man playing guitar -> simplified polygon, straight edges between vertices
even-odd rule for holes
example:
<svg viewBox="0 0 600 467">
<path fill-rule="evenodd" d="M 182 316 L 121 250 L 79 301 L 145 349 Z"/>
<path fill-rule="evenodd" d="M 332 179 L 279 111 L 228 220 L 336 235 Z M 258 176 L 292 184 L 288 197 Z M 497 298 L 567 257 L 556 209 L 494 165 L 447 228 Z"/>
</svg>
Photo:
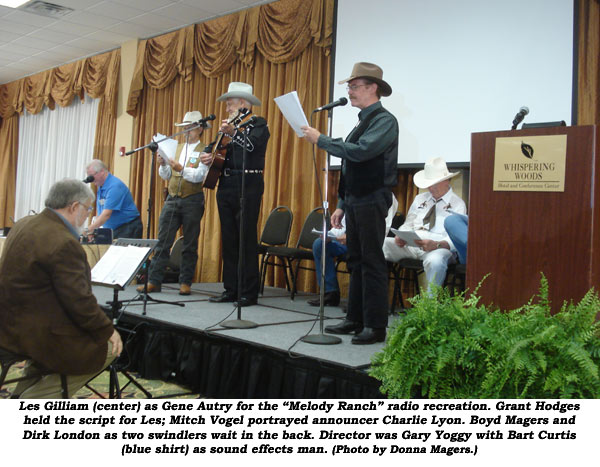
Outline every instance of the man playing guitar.
<svg viewBox="0 0 600 467">
<path fill-rule="evenodd" d="M 217 140 L 207 146 L 199 157 L 204 165 L 211 166 L 218 153 L 225 151 L 225 158 L 217 192 L 217 202 L 221 226 L 224 292 L 219 296 L 210 298 L 210 302 L 233 302 L 238 299 L 238 286 L 241 290 L 240 306 L 250 306 L 257 303 L 259 288 L 259 277 L 257 241 L 257 227 L 264 186 L 263 175 L 266 148 L 270 135 L 266 120 L 258 116 L 252 116 L 252 105 L 261 106 L 260 100 L 253 95 L 253 89 L 251 85 L 239 82 L 230 82 L 227 93 L 219 97 L 217 101 L 225 102 L 229 118 L 222 122 Z M 238 284 L 238 261 L 242 259 L 239 252 L 240 232 L 240 208 L 244 208 L 243 279 L 242 284 Z M 240 206 L 242 182 L 242 175 L 245 175 L 244 206 Z M 243 160 L 244 151 L 246 155 L 245 165 Z"/>
</svg>

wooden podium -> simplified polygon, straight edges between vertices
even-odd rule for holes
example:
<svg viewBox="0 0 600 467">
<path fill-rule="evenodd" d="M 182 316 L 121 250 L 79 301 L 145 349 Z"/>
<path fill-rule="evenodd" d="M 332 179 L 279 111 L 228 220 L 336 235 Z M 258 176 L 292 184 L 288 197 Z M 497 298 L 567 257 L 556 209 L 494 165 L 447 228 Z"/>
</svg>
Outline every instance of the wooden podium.
<svg viewBox="0 0 600 467">
<path fill-rule="evenodd" d="M 486 274 L 490 274 L 477 293 L 485 304 L 492 303 L 503 310 L 513 309 L 523 305 L 538 292 L 542 271 L 548 280 L 553 313 L 558 311 L 565 300 L 579 301 L 589 289 L 600 285 L 600 136 L 597 126 L 574 126 L 480 133 L 472 133 L 469 208 L 468 256 L 466 284 L 469 290 L 474 290 Z M 493 191 L 496 138 L 538 136 L 539 135 L 567 135 L 564 192 Z"/>
</svg>

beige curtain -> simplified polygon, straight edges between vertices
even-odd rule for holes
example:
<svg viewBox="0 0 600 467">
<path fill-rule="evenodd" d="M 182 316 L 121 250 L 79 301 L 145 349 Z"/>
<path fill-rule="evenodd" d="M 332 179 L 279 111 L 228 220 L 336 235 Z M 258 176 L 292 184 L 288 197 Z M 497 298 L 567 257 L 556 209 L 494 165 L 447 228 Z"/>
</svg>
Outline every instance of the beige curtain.
<svg viewBox="0 0 600 467">
<path fill-rule="evenodd" d="M 186 111 L 199 109 L 204 115 L 215 113 L 218 121 L 224 117 L 224 106 L 215 100 L 226 91 L 230 81 L 243 81 L 253 85 L 255 94 L 263 104 L 253 110 L 267 119 L 271 134 L 266 156 L 265 185 L 259 232 L 269 212 L 276 206 L 282 204 L 290 207 L 295 216 L 290 244 L 295 244 L 305 217 L 311 209 L 322 204 L 319 199 L 312 159 L 312 147 L 295 135 L 273 101 L 274 97 L 296 90 L 307 111 L 329 101 L 330 52 L 333 18 L 333 0 L 285 0 L 251 9 L 140 42 L 127 111 L 137 117 L 134 140 L 138 146 L 146 144 L 156 132 L 170 134 L 175 132 L 174 122 L 180 121 Z M 220 226 L 214 190 L 206 190 L 206 210 L 202 223 L 196 281 L 215 282 L 220 280 L 221 262 Z M 150 174 L 150 154 L 137 154 L 132 163 L 131 189 L 135 199 L 142 212 L 147 210 Z M 151 228 L 152 235 L 157 236 L 157 222 L 164 199 L 164 182 L 158 177 L 157 186 L 152 197 L 154 205 Z M 299 286 L 306 289 L 314 283 L 314 274 L 302 274 Z M 313 125 L 326 132 L 326 115 L 318 115 Z M 216 127 L 205 133 L 202 139 L 206 144 L 216 138 Z M 278 272 L 268 280 L 282 286 L 284 277 Z M 319 168 L 323 167 L 324 153 L 317 154 Z"/>
<path fill-rule="evenodd" d="M 93 157 L 103 160 L 110 168 L 112 164 L 116 124 L 116 110 L 120 61 L 120 49 L 109 52 L 58 67 L 0 86 L 0 189 L 0 221 L 7 225 L 13 225 L 9 218 L 14 211 L 18 142 L 18 117 L 24 109 L 33 114 L 39 113 L 44 105 L 53 110 L 56 104 L 64 107 L 69 105 L 76 96 L 81 100 L 86 92 L 91 98 L 101 98 L 98 115 Z"/>
</svg>

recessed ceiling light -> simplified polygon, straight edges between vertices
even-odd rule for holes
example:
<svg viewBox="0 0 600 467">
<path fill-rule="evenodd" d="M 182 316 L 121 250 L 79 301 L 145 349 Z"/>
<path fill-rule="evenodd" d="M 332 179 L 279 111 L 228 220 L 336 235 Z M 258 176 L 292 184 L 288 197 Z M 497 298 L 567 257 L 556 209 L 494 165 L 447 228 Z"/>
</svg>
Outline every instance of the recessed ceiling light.
<svg viewBox="0 0 600 467">
<path fill-rule="evenodd" d="M 74 11 L 72 8 L 70 8 L 40 0 L 33 0 L 28 2 L 23 6 L 19 10 L 40 15 L 53 18 L 60 18 L 69 14 Z"/>
</svg>

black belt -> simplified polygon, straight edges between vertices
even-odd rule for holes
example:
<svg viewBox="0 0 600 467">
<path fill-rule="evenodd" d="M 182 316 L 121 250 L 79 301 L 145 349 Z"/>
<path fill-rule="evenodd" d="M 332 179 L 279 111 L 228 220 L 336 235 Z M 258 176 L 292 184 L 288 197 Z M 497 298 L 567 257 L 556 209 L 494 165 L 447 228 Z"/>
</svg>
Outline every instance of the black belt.
<svg viewBox="0 0 600 467">
<path fill-rule="evenodd" d="M 244 170 L 240 169 L 236 169 L 224 168 L 222 174 L 222 176 L 227 177 L 244 173 L 247 174 L 261 174 L 263 173 L 263 169 L 246 169 Z"/>
</svg>

